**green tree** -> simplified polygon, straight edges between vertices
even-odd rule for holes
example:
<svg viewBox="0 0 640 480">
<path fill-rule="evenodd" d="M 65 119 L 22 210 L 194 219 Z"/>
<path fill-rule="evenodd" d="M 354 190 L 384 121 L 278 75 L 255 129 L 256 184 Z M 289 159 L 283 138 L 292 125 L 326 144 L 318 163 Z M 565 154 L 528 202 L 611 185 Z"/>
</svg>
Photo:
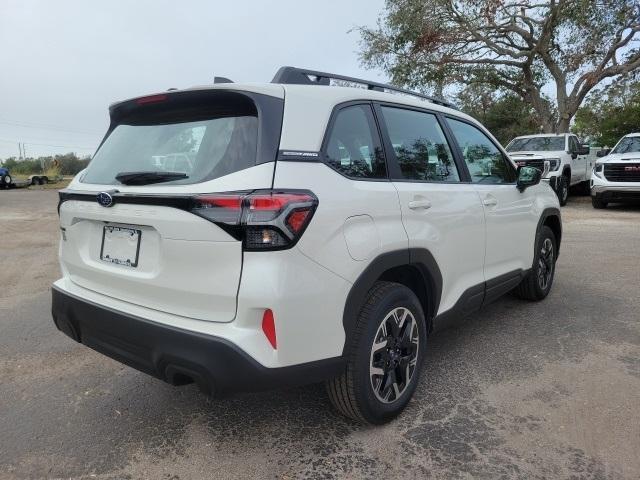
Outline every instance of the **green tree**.
<svg viewBox="0 0 640 480">
<path fill-rule="evenodd" d="M 362 47 L 361 57 L 365 66 L 383 68 L 395 83 L 421 89 L 430 88 L 439 93 L 444 86 L 480 84 L 512 94 L 530 104 L 545 132 L 567 132 L 572 119 L 588 94 L 603 81 L 616 78 L 640 68 L 640 2 L 635 0 L 542 0 L 535 2 L 516 0 L 388 0 L 376 28 L 361 27 Z M 553 90 L 553 100 L 543 94 L 544 86 Z"/>
<path fill-rule="evenodd" d="M 90 161 L 90 157 L 79 157 L 74 153 L 68 153 L 66 154 L 23 159 L 19 160 L 14 157 L 10 157 L 1 164 L 8 169 L 12 174 L 23 175 L 41 174 L 50 169 L 57 169 L 60 175 L 75 175 L 86 167 Z"/>
<path fill-rule="evenodd" d="M 458 96 L 458 102 L 462 111 L 477 119 L 486 126 L 501 143 L 505 145 L 513 138 L 520 135 L 535 133 L 541 130 L 542 126 L 536 122 L 535 112 L 531 106 L 514 94 L 500 94 L 495 90 L 484 85 L 470 85 L 462 90 Z"/>
<path fill-rule="evenodd" d="M 576 113 L 574 129 L 580 134 L 604 146 L 613 146 L 622 136 L 634 132 L 640 132 L 640 74 L 615 83 L 592 97 Z"/>
</svg>

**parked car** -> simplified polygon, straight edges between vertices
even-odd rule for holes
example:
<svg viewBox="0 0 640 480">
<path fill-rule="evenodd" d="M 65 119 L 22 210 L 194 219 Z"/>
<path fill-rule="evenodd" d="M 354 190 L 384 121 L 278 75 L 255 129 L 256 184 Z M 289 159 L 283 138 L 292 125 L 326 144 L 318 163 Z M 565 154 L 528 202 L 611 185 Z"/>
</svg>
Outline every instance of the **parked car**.
<svg viewBox="0 0 640 480">
<path fill-rule="evenodd" d="M 283 67 L 269 84 L 220 84 L 135 98 L 110 106 L 111 130 L 88 167 L 60 192 L 61 277 L 53 286 L 53 320 L 60 330 L 75 340 L 172 384 L 196 382 L 204 392 L 215 393 L 326 381 L 330 399 L 339 411 L 357 420 L 377 424 L 397 416 L 411 399 L 422 372 L 429 336 L 510 291 L 529 301 L 544 300 L 552 286 L 562 233 L 558 198 L 535 167 L 516 167 L 498 142 L 481 124 L 442 101 L 390 86 L 326 73 Z M 191 160 L 172 172 L 157 158 L 181 152 Z M 364 85 L 363 89 L 329 85 L 331 80 Z"/>
<path fill-rule="evenodd" d="M 10 188 L 12 185 L 12 178 L 10 174 L 8 169 L 4 167 L 0 167 L 0 188 Z"/>
<path fill-rule="evenodd" d="M 606 208 L 609 203 L 616 202 L 623 202 L 631 200 L 640 200 L 640 133 L 631 133 L 621 138 L 611 151 L 603 150 L 597 154 L 599 158 L 595 164 L 591 176 L 591 196 L 593 208 Z"/>
<path fill-rule="evenodd" d="M 506 148 L 510 155 L 517 165 L 533 166 L 544 171 L 544 162 L 549 160 L 550 170 L 543 180 L 549 181 L 556 192 L 562 207 L 566 204 L 569 194 L 569 187 L 574 186 L 582 187 L 586 194 L 589 189 L 589 180 L 592 167 L 592 162 L 589 155 L 589 146 L 581 144 L 577 136 L 573 134 L 541 134 L 516 137 L 508 143 Z"/>
</svg>

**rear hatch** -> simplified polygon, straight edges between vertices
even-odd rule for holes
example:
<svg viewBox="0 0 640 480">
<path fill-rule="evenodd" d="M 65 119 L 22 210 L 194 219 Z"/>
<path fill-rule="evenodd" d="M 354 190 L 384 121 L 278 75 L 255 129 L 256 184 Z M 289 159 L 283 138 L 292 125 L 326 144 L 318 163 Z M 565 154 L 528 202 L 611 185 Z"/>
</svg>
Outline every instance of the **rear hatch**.
<svg viewBox="0 0 640 480">
<path fill-rule="evenodd" d="M 242 242 L 227 229 L 194 213 L 192 208 L 198 195 L 220 192 L 252 191 L 271 187 L 282 119 L 283 95 L 281 87 L 275 86 L 268 94 L 245 90 L 213 89 L 174 92 L 135 99 L 112 106 L 109 132 L 87 169 L 68 189 L 61 192 L 60 219 L 63 238 L 60 252 L 61 264 L 66 276 L 77 285 L 120 300 L 168 313 L 203 320 L 226 322 L 234 319 L 242 265 Z"/>
</svg>

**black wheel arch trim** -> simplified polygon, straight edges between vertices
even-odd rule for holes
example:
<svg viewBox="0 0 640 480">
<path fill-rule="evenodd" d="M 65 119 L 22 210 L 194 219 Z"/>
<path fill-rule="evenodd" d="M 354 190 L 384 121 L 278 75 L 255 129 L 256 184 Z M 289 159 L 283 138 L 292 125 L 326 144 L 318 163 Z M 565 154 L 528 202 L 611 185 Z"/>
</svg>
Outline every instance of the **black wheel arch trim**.
<svg viewBox="0 0 640 480">
<path fill-rule="evenodd" d="M 558 227 L 559 231 L 553 233 L 556 234 L 556 261 L 559 255 L 562 236 L 562 225 L 561 214 L 559 209 L 554 207 L 545 208 L 539 218 L 536 230 L 536 241 L 539 236 L 540 232 L 542 228 L 546 223 L 548 219 L 552 217 L 556 217 L 558 222 Z"/>
<path fill-rule="evenodd" d="M 343 324 L 345 332 L 345 344 L 343 348 L 343 355 L 346 354 L 346 349 L 354 332 L 359 311 L 363 304 L 369 291 L 385 272 L 397 267 L 412 266 L 420 273 L 427 290 L 423 297 L 427 299 L 427 307 L 425 313 L 428 331 L 439 306 L 442 290 L 442 274 L 434 257 L 427 249 L 419 248 L 409 248 L 384 253 L 375 258 L 357 278 L 348 294 L 343 313 Z"/>
</svg>

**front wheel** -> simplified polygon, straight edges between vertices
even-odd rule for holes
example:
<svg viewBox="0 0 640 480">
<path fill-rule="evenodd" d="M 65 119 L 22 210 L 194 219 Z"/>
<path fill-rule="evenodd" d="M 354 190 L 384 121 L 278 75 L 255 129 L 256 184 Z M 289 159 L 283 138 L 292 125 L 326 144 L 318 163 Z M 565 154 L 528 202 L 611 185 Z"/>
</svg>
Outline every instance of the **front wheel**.
<svg viewBox="0 0 640 480">
<path fill-rule="evenodd" d="M 596 195 L 591 197 L 592 203 L 593 208 L 598 209 L 604 209 L 607 207 L 608 203 L 609 202 L 603 201 L 601 196 L 596 194 Z"/>
<path fill-rule="evenodd" d="M 523 299 L 534 301 L 538 301 L 544 299 L 549 293 L 554 280 L 556 259 L 557 255 L 557 243 L 553 231 L 546 225 L 542 227 L 537 240 L 533 266 L 532 268 L 515 290 L 516 295 Z"/>
<path fill-rule="evenodd" d="M 569 179 L 563 175 L 559 177 L 557 188 L 557 195 L 561 206 L 565 206 L 567 204 L 569 193 Z"/>
<path fill-rule="evenodd" d="M 424 314 L 420 303 L 413 291 L 401 284 L 389 282 L 376 282 L 370 291 L 356 321 L 355 332 L 351 341 L 345 371 L 339 376 L 326 382 L 328 394 L 335 408 L 343 414 L 363 423 L 382 424 L 396 417 L 407 405 L 414 393 L 421 373 L 427 338 Z"/>
</svg>

